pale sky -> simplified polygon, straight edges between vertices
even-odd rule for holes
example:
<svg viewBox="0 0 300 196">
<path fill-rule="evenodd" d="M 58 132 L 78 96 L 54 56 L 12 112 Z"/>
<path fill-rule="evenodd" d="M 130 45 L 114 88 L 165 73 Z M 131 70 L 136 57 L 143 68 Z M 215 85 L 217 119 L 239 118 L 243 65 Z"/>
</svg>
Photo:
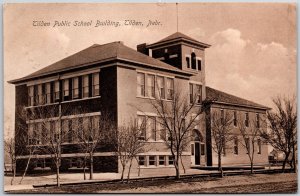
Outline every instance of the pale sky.
<svg viewBox="0 0 300 196">
<path fill-rule="evenodd" d="M 207 85 L 226 92 L 267 106 L 272 107 L 271 98 L 280 95 L 292 96 L 296 94 L 296 4 L 262 3 L 251 4 L 247 3 L 195 3 L 191 4 L 179 3 L 178 8 L 178 25 L 179 31 L 198 40 L 212 45 L 206 52 L 206 81 Z M 4 7 L 4 108 L 5 134 L 14 128 L 14 112 L 15 96 L 14 85 L 8 84 L 7 81 L 25 76 L 31 73 L 94 44 L 102 44 L 114 41 L 123 41 L 125 45 L 135 49 L 137 44 L 144 43 L 153 43 L 171 34 L 176 32 L 176 4 L 154 3 L 152 4 L 9 4 Z M 108 20 L 115 21 L 134 20 L 143 22 L 145 26 L 93 27 L 97 20 Z M 92 27 L 52 27 L 55 20 L 60 21 L 93 21 Z M 33 27 L 33 21 L 51 21 L 51 27 Z M 163 25 L 146 27 L 149 20 L 158 20 Z"/>
</svg>

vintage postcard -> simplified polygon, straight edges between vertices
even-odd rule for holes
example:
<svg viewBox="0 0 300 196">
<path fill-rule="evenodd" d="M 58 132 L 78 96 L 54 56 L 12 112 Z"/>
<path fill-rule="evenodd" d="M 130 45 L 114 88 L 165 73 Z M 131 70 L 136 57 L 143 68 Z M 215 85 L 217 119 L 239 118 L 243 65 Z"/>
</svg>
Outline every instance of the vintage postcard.
<svg viewBox="0 0 300 196">
<path fill-rule="evenodd" d="M 297 147 L 296 60 L 297 52 L 296 3 L 182 3 L 54 3 L 9 3 L 3 5 L 4 47 L 4 147 L 5 151 L 4 170 L 4 191 L 10 193 L 225 193 L 296 193 L 298 188 L 297 175 Z"/>
</svg>

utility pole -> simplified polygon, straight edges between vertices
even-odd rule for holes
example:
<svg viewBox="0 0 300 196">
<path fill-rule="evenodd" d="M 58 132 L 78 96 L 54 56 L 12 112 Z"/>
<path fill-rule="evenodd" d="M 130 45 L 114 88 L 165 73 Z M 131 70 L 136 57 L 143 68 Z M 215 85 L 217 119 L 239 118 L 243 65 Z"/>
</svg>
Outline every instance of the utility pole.
<svg viewBox="0 0 300 196">
<path fill-rule="evenodd" d="M 176 1 L 176 10 L 177 24 L 177 33 L 178 31 L 178 3 Z"/>
</svg>

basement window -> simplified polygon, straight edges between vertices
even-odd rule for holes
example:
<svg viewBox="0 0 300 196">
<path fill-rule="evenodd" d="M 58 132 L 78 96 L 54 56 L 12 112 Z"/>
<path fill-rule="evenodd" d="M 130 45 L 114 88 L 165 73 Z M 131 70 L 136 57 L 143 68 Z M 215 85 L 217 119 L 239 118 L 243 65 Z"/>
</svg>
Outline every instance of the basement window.
<svg viewBox="0 0 300 196">
<path fill-rule="evenodd" d="M 149 165 L 151 166 L 155 166 L 156 164 L 156 157 L 154 156 L 149 156 Z"/>
</svg>

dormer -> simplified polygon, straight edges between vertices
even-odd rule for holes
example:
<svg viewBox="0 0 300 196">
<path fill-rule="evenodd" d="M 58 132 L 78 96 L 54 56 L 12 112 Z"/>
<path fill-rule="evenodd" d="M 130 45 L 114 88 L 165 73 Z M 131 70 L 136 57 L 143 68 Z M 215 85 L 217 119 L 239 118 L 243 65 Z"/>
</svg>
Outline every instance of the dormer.
<svg viewBox="0 0 300 196">
<path fill-rule="evenodd" d="M 144 43 L 137 46 L 138 51 L 145 54 L 162 61 L 182 70 L 194 72 L 197 77 L 193 77 L 198 81 L 204 83 L 205 73 L 205 49 L 210 47 L 210 45 L 205 43 L 200 42 L 190 37 L 179 32 L 177 32 L 157 42 L 148 45 Z"/>
</svg>

